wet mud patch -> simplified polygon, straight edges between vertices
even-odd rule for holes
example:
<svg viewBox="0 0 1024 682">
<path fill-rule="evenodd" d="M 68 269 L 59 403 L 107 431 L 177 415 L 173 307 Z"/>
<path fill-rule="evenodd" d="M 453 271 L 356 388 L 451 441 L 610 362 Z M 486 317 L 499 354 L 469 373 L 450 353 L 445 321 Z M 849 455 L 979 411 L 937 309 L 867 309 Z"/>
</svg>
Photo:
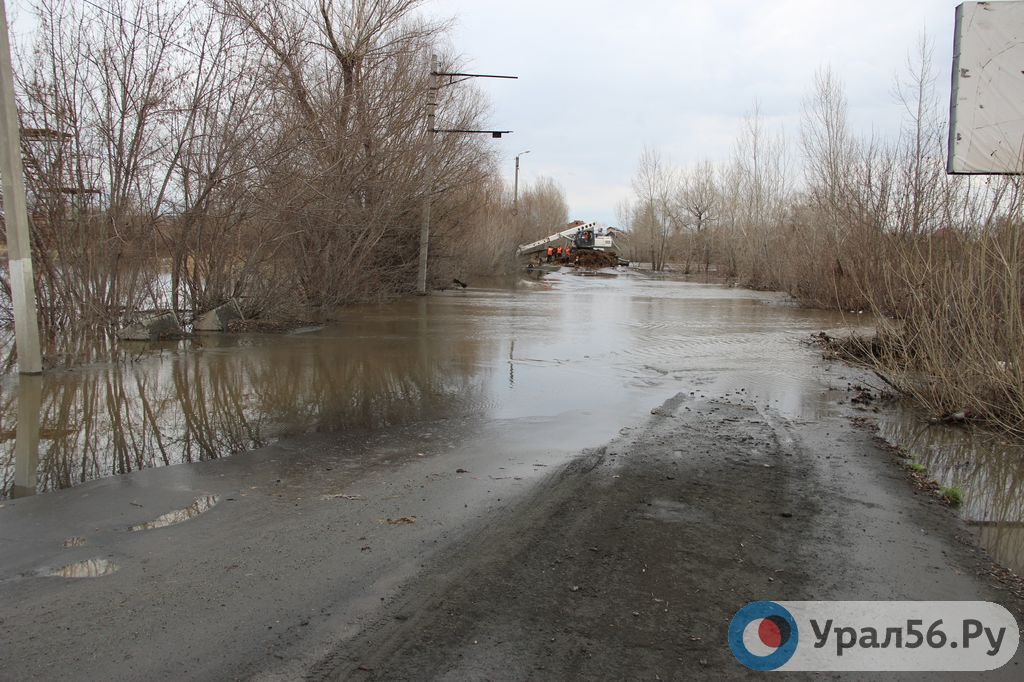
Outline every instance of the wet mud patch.
<svg viewBox="0 0 1024 682">
<path fill-rule="evenodd" d="M 655 409 L 647 426 L 626 432 L 605 449 L 585 454 L 549 479 L 517 511 L 453 551 L 454 565 L 443 561 L 416 585 L 435 585 L 430 591 L 416 589 L 394 601 L 400 614 L 416 614 L 400 621 L 385 621 L 320 661 L 308 679 L 420 680 L 425 679 L 682 679 L 713 669 L 720 674 L 744 674 L 729 652 L 724 625 L 740 605 L 757 599 L 804 598 L 807 565 L 795 560 L 804 541 L 812 536 L 817 502 L 803 484 L 809 478 L 770 424 L 750 421 L 758 412 L 749 406 L 723 402 L 692 402 L 678 396 Z M 763 450 L 755 466 L 745 466 L 752 441 Z M 802 515 L 779 515 L 779 509 L 802 509 Z"/>
<path fill-rule="evenodd" d="M 709 526 L 713 525 L 714 519 L 706 512 L 698 507 L 684 502 L 662 499 L 658 499 L 641 505 L 639 512 L 641 517 L 654 521 L 672 523 L 703 524 Z"/>
<path fill-rule="evenodd" d="M 178 524 L 196 517 L 206 512 L 217 504 L 220 498 L 216 495 L 205 495 L 197 498 L 187 507 L 167 513 L 151 521 L 129 527 L 131 532 L 135 532 L 156 529 Z"/>
</svg>

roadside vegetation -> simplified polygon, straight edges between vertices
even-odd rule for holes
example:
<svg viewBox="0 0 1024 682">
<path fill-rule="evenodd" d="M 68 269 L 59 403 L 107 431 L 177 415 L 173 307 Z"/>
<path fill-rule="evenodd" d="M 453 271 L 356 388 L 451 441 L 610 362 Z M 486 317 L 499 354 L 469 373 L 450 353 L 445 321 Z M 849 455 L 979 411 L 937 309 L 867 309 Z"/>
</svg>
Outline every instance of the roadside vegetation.
<svg viewBox="0 0 1024 682">
<path fill-rule="evenodd" d="M 565 200 L 556 184 L 547 180 L 521 191 L 519 216 L 512 216 L 512 195 L 498 174 L 494 141 L 479 135 L 438 134 L 428 158 L 424 108 L 430 83 L 430 55 L 439 54 L 441 70 L 459 70 L 460 60 L 448 43 L 447 25 L 422 18 L 419 0 L 210 0 L 199 2 L 37 0 L 30 6 L 35 33 L 15 57 L 40 322 L 51 351 L 75 356 L 109 336 L 110 330 L 149 310 L 172 310 L 184 321 L 231 299 L 239 300 L 246 316 L 276 321 L 321 319 L 346 303 L 397 296 L 414 290 L 428 161 L 435 166 L 430 272 L 435 285 L 474 273 L 508 270 L 514 243 L 565 221 Z M 488 104 L 471 82 L 440 89 L 438 128 L 465 129 L 487 127 Z M 10 295 L 6 266 L 0 269 L 0 322 L 10 323 Z"/>
<path fill-rule="evenodd" d="M 945 174 L 945 110 L 936 97 L 936 76 L 929 41 L 924 37 L 894 83 L 894 97 L 905 109 L 905 125 L 896 140 L 856 136 L 850 129 L 842 84 L 829 68 L 819 71 L 803 104 L 802 120 L 795 140 L 776 128 L 772 131 L 756 105 L 745 117 L 729 161 L 675 168 L 654 149 L 643 151 L 634 177 L 634 197 L 620 208 L 621 221 L 632 229 L 633 258 L 651 263 L 656 271 L 672 261 L 688 272 L 711 272 L 752 288 L 785 290 L 809 306 L 876 313 L 877 335 L 857 342 L 860 356 L 900 391 L 914 397 L 936 416 L 985 421 L 1024 437 L 1024 242 L 1021 234 L 1022 180 L 1015 176 L 952 176 Z"/>
</svg>

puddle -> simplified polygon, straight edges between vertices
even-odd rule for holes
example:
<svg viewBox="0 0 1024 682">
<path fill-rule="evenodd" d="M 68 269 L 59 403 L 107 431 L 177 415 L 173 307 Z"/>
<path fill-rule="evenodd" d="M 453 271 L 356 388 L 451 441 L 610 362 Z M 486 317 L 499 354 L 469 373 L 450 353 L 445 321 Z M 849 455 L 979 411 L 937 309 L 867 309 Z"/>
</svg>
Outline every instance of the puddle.
<svg viewBox="0 0 1024 682">
<path fill-rule="evenodd" d="M 55 577 L 72 578 L 94 578 L 101 577 L 112 574 L 120 569 L 118 565 L 106 559 L 99 558 L 95 558 L 69 564 L 61 568 L 43 572 L 42 575 Z"/>
<path fill-rule="evenodd" d="M 900 445 L 914 461 L 926 466 L 928 477 L 937 480 L 942 486 L 961 488 L 963 500 L 958 512 L 974 532 L 976 539 L 998 563 L 1013 570 L 1019 575 L 1024 575 L 1024 497 L 1020 492 L 1024 487 L 1024 446 L 1010 442 L 1006 436 L 976 428 L 926 423 L 914 409 L 903 406 L 890 413 L 881 413 L 879 421 L 879 432 L 888 442 Z"/>
<path fill-rule="evenodd" d="M 170 512 L 149 522 L 129 527 L 132 532 L 161 528 L 187 521 L 207 511 L 217 504 L 220 496 L 214 495 L 207 495 L 195 499 L 193 503 L 186 508 Z"/>
</svg>

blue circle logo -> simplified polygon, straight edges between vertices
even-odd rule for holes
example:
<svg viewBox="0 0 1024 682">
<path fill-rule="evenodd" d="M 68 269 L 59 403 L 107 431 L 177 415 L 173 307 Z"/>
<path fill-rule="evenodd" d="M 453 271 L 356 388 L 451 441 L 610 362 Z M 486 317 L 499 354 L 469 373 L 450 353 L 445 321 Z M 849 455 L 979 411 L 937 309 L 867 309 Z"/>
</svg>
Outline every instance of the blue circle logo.
<svg viewBox="0 0 1024 682">
<path fill-rule="evenodd" d="M 731 620 L 728 631 L 728 639 L 731 650 L 740 663 L 754 671 L 768 671 L 777 669 L 789 661 L 795 652 L 798 640 L 798 629 L 795 620 L 787 609 L 774 602 L 768 601 L 757 601 L 742 607 Z"/>
</svg>

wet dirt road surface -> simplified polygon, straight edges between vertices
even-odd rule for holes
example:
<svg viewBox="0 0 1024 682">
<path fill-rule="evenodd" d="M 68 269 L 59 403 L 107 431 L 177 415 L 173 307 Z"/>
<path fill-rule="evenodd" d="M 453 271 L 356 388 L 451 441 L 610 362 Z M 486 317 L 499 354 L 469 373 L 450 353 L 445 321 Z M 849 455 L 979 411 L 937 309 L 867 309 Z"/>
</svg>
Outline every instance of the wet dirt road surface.
<svg viewBox="0 0 1024 682">
<path fill-rule="evenodd" d="M 870 380 L 853 370 L 824 362 L 801 338 L 845 324 L 839 316 L 796 308 L 780 296 L 623 274 L 613 277 L 550 276 L 514 289 L 473 289 L 349 311 L 338 324 L 291 335 L 208 339 L 200 349 L 181 347 L 46 379 L 40 388 L 39 462 L 20 462 L 8 437 L 4 479 L 7 491 L 60 490 L 4 500 L 0 513 L 0 679 L 729 679 L 748 675 L 727 650 L 725 628 L 738 607 L 755 599 L 986 599 L 1020 612 L 1019 599 L 988 575 L 985 554 L 964 540 L 971 530 L 932 496 L 913 491 L 891 454 L 877 445 L 861 411 L 849 404 L 848 384 Z M 4 430 L 24 433 L 13 419 L 19 387 L 7 383 Z M 1020 653 L 1008 667 L 984 677 L 1020 679 Z"/>
</svg>

